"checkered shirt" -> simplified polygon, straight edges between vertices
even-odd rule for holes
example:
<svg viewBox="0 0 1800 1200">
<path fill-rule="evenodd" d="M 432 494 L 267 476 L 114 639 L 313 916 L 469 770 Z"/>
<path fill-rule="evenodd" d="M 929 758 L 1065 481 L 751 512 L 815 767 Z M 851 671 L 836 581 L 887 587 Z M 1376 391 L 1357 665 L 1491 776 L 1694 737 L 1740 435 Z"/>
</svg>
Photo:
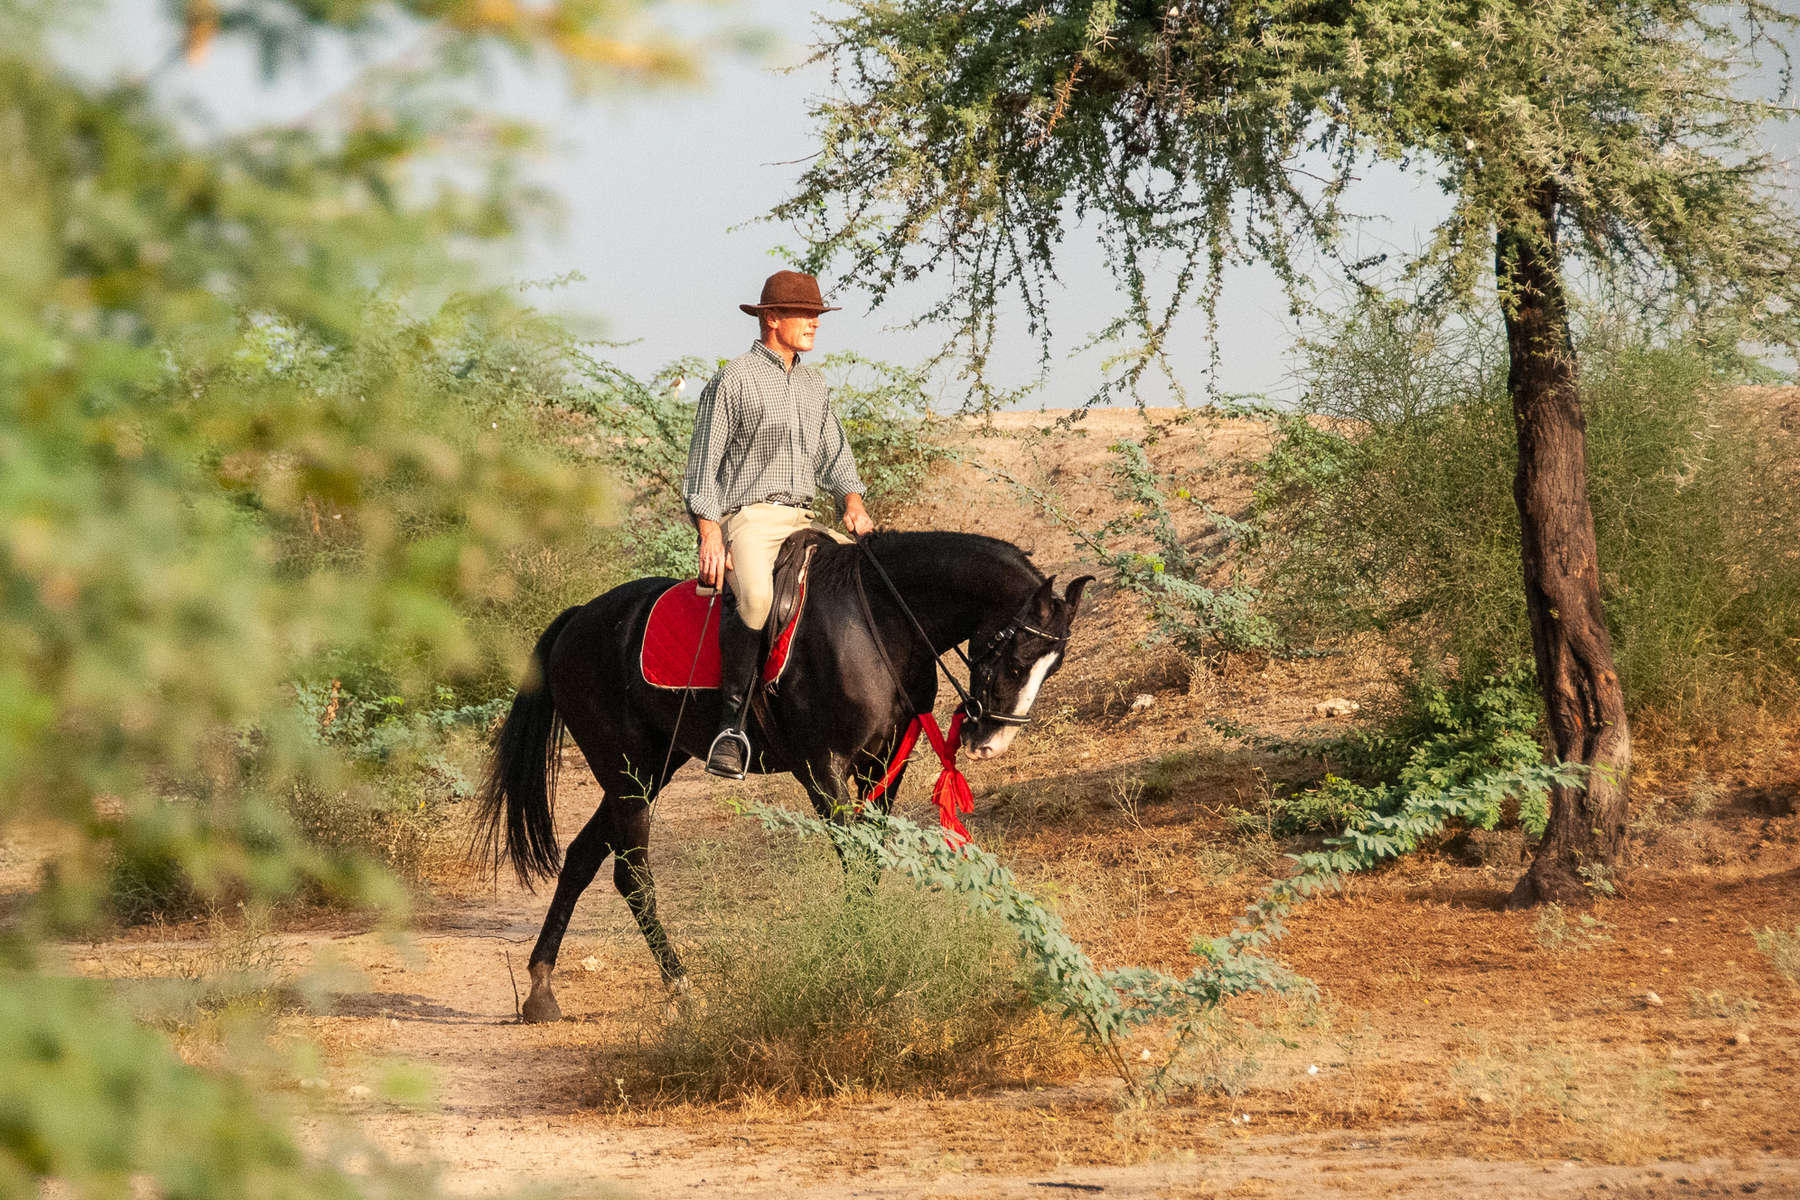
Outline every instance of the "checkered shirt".
<svg viewBox="0 0 1800 1200">
<path fill-rule="evenodd" d="M 778 502 L 810 507 L 818 487 L 831 491 L 841 511 L 845 496 L 865 491 L 840 421 L 830 408 L 824 376 L 815 368 L 801 365 L 797 353 L 791 371 L 784 367 L 779 356 L 760 342 L 725 366 L 704 389 L 697 404 L 695 426 L 683 479 L 684 500 L 693 516 L 719 521 L 732 511 L 753 503 Z"/>
</svg>

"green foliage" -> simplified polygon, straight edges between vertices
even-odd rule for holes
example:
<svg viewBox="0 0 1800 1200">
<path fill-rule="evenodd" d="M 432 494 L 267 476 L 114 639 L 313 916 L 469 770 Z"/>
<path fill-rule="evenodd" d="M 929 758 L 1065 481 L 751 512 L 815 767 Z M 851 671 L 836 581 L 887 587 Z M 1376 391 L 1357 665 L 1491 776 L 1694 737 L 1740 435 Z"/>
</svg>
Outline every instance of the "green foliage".
<svg viewBox="0 0 1800 1200">
<path fill-rule="evenodd" d="M 1272 883 L 1250 907 L 1240 927 L 1221 941 L 1240 951 L 1255 950 L 1281 935 L 1284 917 L 1303 899 L 1337 888 L 1348 874 L 1374 869 L 1413 851 L 1458 823 L 1487 828 L 1510 806 L 1522 811 L 1545 811 L 1550 787 L 1577 785 L 1586 771 L 1569 763 L 1543 763 L 1541 759 L 1459 780 L 1446 770 L 1443 787 L 1417 786 L 1405 793 L 1383 788 L 1385 811 L 1370 809 L 1357 816 L 1338 834 L 1324 838 L 1322 849 L 1289 855 L 1299 868 L 1290 876 Z"/>
<path fill-rule="evenodd" d="M 147 1184 L 160 1196 L 201 1198 L 325 1198 L 422 1192 L 419 1182 L 381 1167 L 364 1181 L 315 1163 L 283 1128 L 280 1112 L 243 1080 L 205 1074 L 183 1064 L 160 1034 L 133 1021 L 98 983 L 20 974 L 9 970 L 0 976 L 0 1123 L 0 1193 L 12 1196 L 36 1195 L 40 1178 L 60 1179 L 79 1196 L 116 1195 Z"/>
<path fill-rule="evenodd" d="M 1263 797 L 1258 810 L 1236 810 L 1237 823 L 1248 831 L 1280 837 L 1319 832 L 1340 833 L 1367 815 L 1392 814 L 1445 789 L 1477 784 L 1488 776 L 1525 771 L 1541 762 L 1543 753 L 1538 734 L 1543 712 L 1531 668 L 1522 664 L 1507 672 L 1472 682 L 1415 678 L 1409 682 L 1389 719 L 1373 729 L 1359 729 L 1336 741 L 1295 747 L 1326 758 L 1354 778 L 1329 773 L 1319 784 L 1290 793 L 1272 792 Z M 1516 809 L 1502 806 L 1505 795 L 1488 793 L 1489 807 L 1464 811 L 1459 818 L 1473 827 L 1491 829 L 1511 817 L 1531 836 L 1541 835 L 1548 818 L 1542 792 L 1528 789 L 1517 797 Z"/>
<path fill-rule="evenodd" d="M 43 884 L 0 933 L 0 1195 L 345 1197 L 427 1193 L 429 1183 L 380 1164 L 355 1177 L 326 1165 L 288 1134 L 278 1092 L 190 1067 L 100 985 L 60 978 L 41 944 L 104 917 L 109 894 L 138 915 L 268 904 L 307 888 L 391 909 L 401 897 L 390 876 L 296 821 L 295 796 L 353 788 L 365 752 L 400 753 L 389 715 L 413 711 L 439 681 L 457 690 L 446 711 L 484 698 L 482 678 L 514 673 L 516 605 L 536 603 L 529 564 L 598 523 L 600 488 L 546 432 L 542 396 L 561 387 L 560 335 L 500 295 L 448 298 L 472 276 L 447 250 L 506 233 L 537 201 L 504 170 L 523 131 L 443 103 L 401 72 L 371 70 L 309 123 L 208 140 L 180 130 L 145 85 L 96 82 L 58 60 L 85 5 L 0 0 L 0 531 L 0 830 L 30 829 L 50 847 Z M 271 72 L 310 42 L 408 12 L 431 77 L 486 38 L 622 62 L 633 4 L 333 3 L 194 3 L 172 5 L 171 49 L 198 53 L 214 38 L 259 38 Z M 355 697 L 403 697 L 336 740 L 295 712 L 293 687 L 337 658 L 367 662 L 386 685 Z M 413 168 L 454 145 L 457 187 L 439 169 L 427 193 Z"/>
<path fill-rule="evenodd" d="M 1184 1031 L 1198 1028 L 1208 1014 L 1233 996 L 1295 987 L 1301 984 L 1288 971 L 1230 939 L 1195 942 L 1194 951 L 1203 961 L 1189 976 L 1176 978 L 1144 967 L 1101 972 L 1066 932 L 1059 918 L 1019 887 L 1010 870 L 977 846 L 951 847 L 940 829 L 922 828 L 899 816 L 866 813 L 852 821 L 839 823 L 751 801 L 742 807 L 769 829 L 828 838 L 848 860 L 896 872 L 918 885 L 938 888 L 961 899 L 974 912 L 994 917 L 1010 928 L 1049 1003 L 1084 1030 L 1096 1050 L 1104 1054 L 1129 1087 L 1140 1087 L 1122 1044 L 1132 1031 L 1152 1022 L 1168 1021 Z M 1149 1083 L 1154 1090 L 1173 1059 L 1172 1055 Z"/>
<path fill-rule="evenodd" d="M 928 371 L 865 358 L 850 352 L 827 355 L 819 364 L 831 383 L 832 400 L 842 422 L 872 503 L 899 502 L 909 498 L 923 481 L 932 464 L 952 454 L 939 440 L 939 422 L 932 412 L 926 388 Z"/>
<path fill-rule="evenodd" d="M 1478 327 L 1447 327 L 1381 306 L 1364 306 L 1309 350 L 1306 411 L 1281 421 L 1276 444 L 1258 472 L 1259 550 L 1271 567 L 1264 601 L 1285 625 L 1323 639 L 1372 628 L 1401 639 L 1425 663 L 1454 660 L 1471 677 L 1528 655 L 1530 642 L 1519 579 L 1518 521 L 1510 493 L 1515 454 L 1509 404 L 1493 335 Z M 1800 497 L 1792 486 L 1800 446 L 1721 375 L 1715 357 L 1688 343 L 1656 347 L 1603 322 L 1583 338 L 1590 488 L 1599 539 L 1602 587 L 1617 660 L 1634 710 L 1656 709 L 1686 720 L 1714 720 L 1729 704 L 1792 696 L 1800 682 L 1800 560 L 1776 550 L 1786 531 L 1800 526 Z"/>
<path fill-rule="evenodd" d="M 1774 970 L 1793 987 L 1800 988 L 1800 923 L 1792 930 L 1784 930 L 1766 927 L 1752 934 L 1757 948 L 1769 961 Z"/>
<path fill-rule="evenodd" d="M 873 887 L 846 883 L 837 857 L 817 854 L 782 864 L 778 886 L 785 898 L 778 912 L 760 904 L 742 920 L 714 921 L 688 955 L 697 1001 L 679 1006 L 634 1054 L 633 1073 L 648 1074 L 660 1090 L 709 1100 L 744 1092 L 814 1094 L 927 1086 L 937 1091 L 955 1080 L 982 1081 L 1019 1054 L 1021 1043 L 1033 1043 L 1040 1056 L 1057 1042 L 1052 1021 L 1039 1017 L 1040 1001 L 1013 941 L 993 914 L 978 914 L 954 898 L 899 877 Z"/>
<path fill-rule="evenodd" d="M 1158 632 L 1193 658 L 1222 652 L 1271 652 L 1283 646 L 1277 626 L 1258 610 L 1258 591 L 1235 577 L 1235 568 L 1224 562 L 1224 549 L 1251 536 L 1252 530 L 1242 522 L 1217 512 L 1181 488 L 1176 501 L 1197 507 L 1225 539 L 1217 554 L 1208 556 L 1191 549 L 1179 534 L 1162 481 L 1140 443 L 1128 439 L 1113 443 L 1113 472 L 1125 511 L 1097 529 L 1087 529 L 1075 521 L 1053 497 L 1010 480 L 1014 487 L 1033 500 L 1042 510 L 1069 530 L 1087 549 L 1098 564 L 1112 572 L 1112 581 L 1148 603 Z M 1149 541 L 1153 548 L 1144 552 L 1122 549 L 1119 540 Z M 1220 575 L 1234 576 L 1219 586 L 1210 583 Z"/>
<path fill-rule="evenodd" d="M 977 846 L 952 847 L 938 829 L 922 828 L 897 815 L 865 813 L 847 822 L 833 822 L 754 801 L 741 806 L 767 828 L 829 838 L 846 862 L 865 864 L 960 897 L 973 911 L 998 917 L 1011 929 L 1047 1000 L 1078 1025 L 1135 1094 L 1167 1090 L 1187 1050 L 1206 1036 L 1215 1011 L 1231 997 L 1309 987 L 1263 953 L 1283 931 L 1283 918 L 1305 898 L 1337 888 L 1348 874 L 1370 870 L 1410 852 L 1456 823 L 1491 826 L 1505 808 L 1543 812 L 1550 785 L 1576 783 L 1584 772 L 1567 764 L 1545 764 L 1534 744 L 1531 759 L 1474 771 L 1466 755 L 1444 754 L 1444 761 L 1417 760 L 1404 788 L 1393 784 L 1379 793 L 1381 808 L 1361 812 L 1318 850 L 1290 855 L 1297 871 L 1269 885 L 1233 931 L 1218 937 L 1196 937 L 1191 948 L 1201 963 L 1184 978 L 1137 966 L 1101 972 L 1067 933 L 1058 917 L 1019 887 L 1010 870 Z M 1125 1052 L 1125 1038 L 1152 1023 L 1168 1027 L 1173 1037 L 1148 1079 L 1139 1080 Z"/>
<path fill-rule="evenodd" d="M 1320 249 L 1328 261 L 1347 248 L 1358 183 L 1384 162 L 1442 190 L 1450 209 L 1409 259 L 1377 272 L 1383 258 L 1337 265 L 1360 287 L 1398 274 L 1430 304 L 1492 298 L 1497 230 L 1578 261 L 1596 286 L 1661 315 L 1699 312 L 1722 341 L 1790 345 L 1800 336 L 1800 229 L 1760 130 L 1789 110 L 1749 93 L 1757 52 L 1781 56 L 1776 38 L 1800 20 L 1782 4 L 1748 0 L 1722 8 L 1696 0 L 1583 0 L 1459 7 L 1408 0 L 1335 0 L 1257 5 L 1002 2 L 971 7 L 942 0 L 861 0 L 828 22 L 822 48 L 837 85 L 814 109 L 821 145 L 795 192 L 772 216 L 807 228 L 813 268 L 831 264 L 881 297 L 924 272 L 945 267 L 957 283 L 925 316 L 950 322 L 966 362 L 980 376 L 1002 311 L 1015 311 L 1047 338 L 1057 256 L 1075 223 L 1098 233 L 1125 304 L 1100 337 L 1137 336 L 1113 361 L 1120 371 L 1101 391 L 1132 384 L 1158 361 L 1178 313 L 1193 299 L 1212 317 L 1229 263 L 1266 263 L 1286 284 L 1297 307 L 1309 300 Z M 1530 207 L 1546 186 L 1557 210 L 1547 228 Z"/>
</svg>

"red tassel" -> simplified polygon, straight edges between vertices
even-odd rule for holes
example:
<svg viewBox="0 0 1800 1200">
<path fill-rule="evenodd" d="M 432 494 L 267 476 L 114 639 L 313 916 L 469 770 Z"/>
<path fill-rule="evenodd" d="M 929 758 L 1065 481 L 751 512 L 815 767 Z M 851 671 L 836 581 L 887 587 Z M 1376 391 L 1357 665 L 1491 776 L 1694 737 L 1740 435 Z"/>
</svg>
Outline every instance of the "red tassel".
<svg viewBox="0 0 1800 1200">
<path fill-rule="evenodd" d="M 972 840 L 958 813 L 973 813 L 973 799 L 969 784 L 956 765 L 964 714 L 959 710 L 951 719 L 948 731 L 941 731 L 932 715 L 927 713 L 916 716 L 907 729 L 887 771 L 865 799 L 865 803 L 873 802 L 886 792 L 900 772 L 920 733 L 924 733 L 943 765 L 933 788 L 932 798 L 939 811 L 940 824 L 946 831 L 946 840 L 955 849 Z"/>
<path fill-rule="evenodd" d="M 958 813 L 973 813 L 972 794 L 966 778 L 954 765 L 946 764 L 935 783 L 932 797 L 939 810 L 940 824 L 947 832 L 947 839 L 952 847 L 958 847 L 970 841 L 970 836 Z"/>
</svg>

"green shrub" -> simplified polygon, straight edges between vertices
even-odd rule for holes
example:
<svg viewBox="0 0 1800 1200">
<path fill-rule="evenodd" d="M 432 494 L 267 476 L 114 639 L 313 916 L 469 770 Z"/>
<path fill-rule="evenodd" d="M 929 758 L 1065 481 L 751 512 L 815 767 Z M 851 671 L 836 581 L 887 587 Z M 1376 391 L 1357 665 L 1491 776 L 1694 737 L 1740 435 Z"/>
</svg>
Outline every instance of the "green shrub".
<svg viewBox="0 0 1800 1200">
<path fill-rule="evenodd" d="M 866 863 L 955 898 L 971 912 L 1003 922 L 1032 973 L 1045 1006 L 1080 1028 L 1090 1047 L 1104 1056 L 1133 1095 L 1160 1094 L 1171 1084 L 1169 1076 L 1219 1007 L 1234 996 L 1270 992 L 1310 991 L 1312 986 L 1257 952 L 1274 936 L 1276 899 L 1262 903 L 1259 922 L 1219 938 L 1196 938 L 1189 948 L 1200 962 L 1186 977 L 1174 977 L 1152 968 L 1126 967 L 1102 972 L 1067 933 L 1056 913 L 1020 888 L 1013 874 L 990 853 L 971 844 L 951 845 L 941 829 L 920 827 L 902 817 L 865 812 L 860 819 L 840 824 L 751 800 L 740 805 L 768 829 L 827 839 L 846 861 Z M 1132 1032 L 1152 1023 L 1168 1026 L 1174 1035 L 1160 1058 L 1145 1051 L 1128 1056 L 1126 1042 Z M 1152 1062 L 1145 1080 L 1133 1063 Z"/>
<path fill-rule="evenodd" d="M 827 355 L 820 364 L 830 382 L 833 405 L 839 413 L 872 504 L 898 502 L 910 497 L 924 480 L 931 464 L 951 455 L 939 439 L 939 425 L 930 408 L 926 392 L 927 370 L 867 359 L 853 353 Z"/>
<path fill-rule="evenodd" d="M 1041 1061 L 1072 1041 L 1041 1008 L 1041 997 L 1013 939 L 996 916 L 973 912 L 953 897 L 893 876 L 874 889 L 848 887 L 836 856 L 795 856 L 780 872 L 781 906 L 707 915 L 709 930 L 687 952 L 697 999 L 676 1009 L 635 1054 L 636 1068 L 661 1092 L 708 1100 L 743 1093 L 815 1094 L 967 1085 L 1034 1058 Z"/>
<path fill-rule="evenodd" d="M 1372 628 L 1399 637 L 1426 664 L 1450 664 L 1468 678 L 1490 673 L 1531 654 L 1520 579 L 1517 519 L 1511 491 L 1516 448 L 1501 355 L 1492 331 L 1427 326 L 1396 310 L 1369 306 L 1353 314 L 1330 340 L 1309 347 L 1305 411 L 1280 421 L 1277 442 L 1259 474 L 1258 505 L 1269 609 L 1285 626 L 1323 639 Z M 1608 618 L 1630 705 L 1685 720 L 1711 721 L 1733 703 L 1793 697 L 1800 677 L 1800 558 L 1790 538 L 1800 519 L 1794 448 L 1699 348 L 1650 344 L 1630 331 L 1603 326 L 1587 331 L 1581 349 L 1590 479 Z"/>
<path fill-rule="evenodd" d="M 1367 815 L 1393 815 L 1415 799 L 1449 788 L 1465 787 L 1497 773 L 1525 770 L 1542 762 L 1544 756 L 1538 734 L 1542 711 L 1531 667 L 1520 665 L 1504 673 L 1470 681 L 1415 676 L 1406 682 L 1390 714 L 1379 724 L 1328 742 L 1300 744 L 1265 741 L 1264 745 L 1322 756 L 1335 770 L 1314 786 L 1291 791 L 1267 790 L 1253 808 L 1237 808 L 1231 816 L 1242 831 L 1278 837 L 1343 831 Z M 1512 819 L 1533 835 L 1541 834 L 1548 817 L 1542 794 L 1528 794 L 1512 804 L 1495 803 L 1472 814 L 1471 823 L 1487 829 Z"/>
<path fill-rule="evenodd" d="M 1246 584 L 1222 553 L 1212 556 L 1195 553 L 1179 535 L 1163 481 L 1140 443 L 1127 439 L 1113 443 L 1115 490 L 1126 512 L 1096 529 L 1085 528 L 1064 511 L 1057 499 L 1013 481 L 1013 485 L 1079 539 L 1099 565 L 1111 571 L 1113 582 L 1148 603 L 1157 633 L 1175 644 L 1186 655 L 1196 658 L 1224 651 L 1272 652 L 1284 644 L 1276 624 L 1260 610 L 1257 590 Z M 1253 533 L 1247 525 L 1215 511 L 1179 488 L 1173 501 L 1198 507 L 1229 543 L 1247 539 Z M 1151 549 L 1140 552 L 1122 548 L 1121 537 L 1150 542 Z"/>
</svg>

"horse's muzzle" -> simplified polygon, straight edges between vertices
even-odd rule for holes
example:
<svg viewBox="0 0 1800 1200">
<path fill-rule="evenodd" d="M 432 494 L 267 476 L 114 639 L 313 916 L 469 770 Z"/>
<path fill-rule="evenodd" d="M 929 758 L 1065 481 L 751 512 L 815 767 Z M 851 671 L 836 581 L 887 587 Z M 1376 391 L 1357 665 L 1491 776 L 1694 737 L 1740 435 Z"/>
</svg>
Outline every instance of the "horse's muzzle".
<svg viewBox="0 0 1800 1200">
<path fill-rule="evenodd" d="M 991 759 L 1003 753 L 1010 747 L 1020 727 L 1013 724 L 999 724 L 983 722 L 964 730 L 962 741 L 971 758 L 978 760 Z"/>
</svg>

